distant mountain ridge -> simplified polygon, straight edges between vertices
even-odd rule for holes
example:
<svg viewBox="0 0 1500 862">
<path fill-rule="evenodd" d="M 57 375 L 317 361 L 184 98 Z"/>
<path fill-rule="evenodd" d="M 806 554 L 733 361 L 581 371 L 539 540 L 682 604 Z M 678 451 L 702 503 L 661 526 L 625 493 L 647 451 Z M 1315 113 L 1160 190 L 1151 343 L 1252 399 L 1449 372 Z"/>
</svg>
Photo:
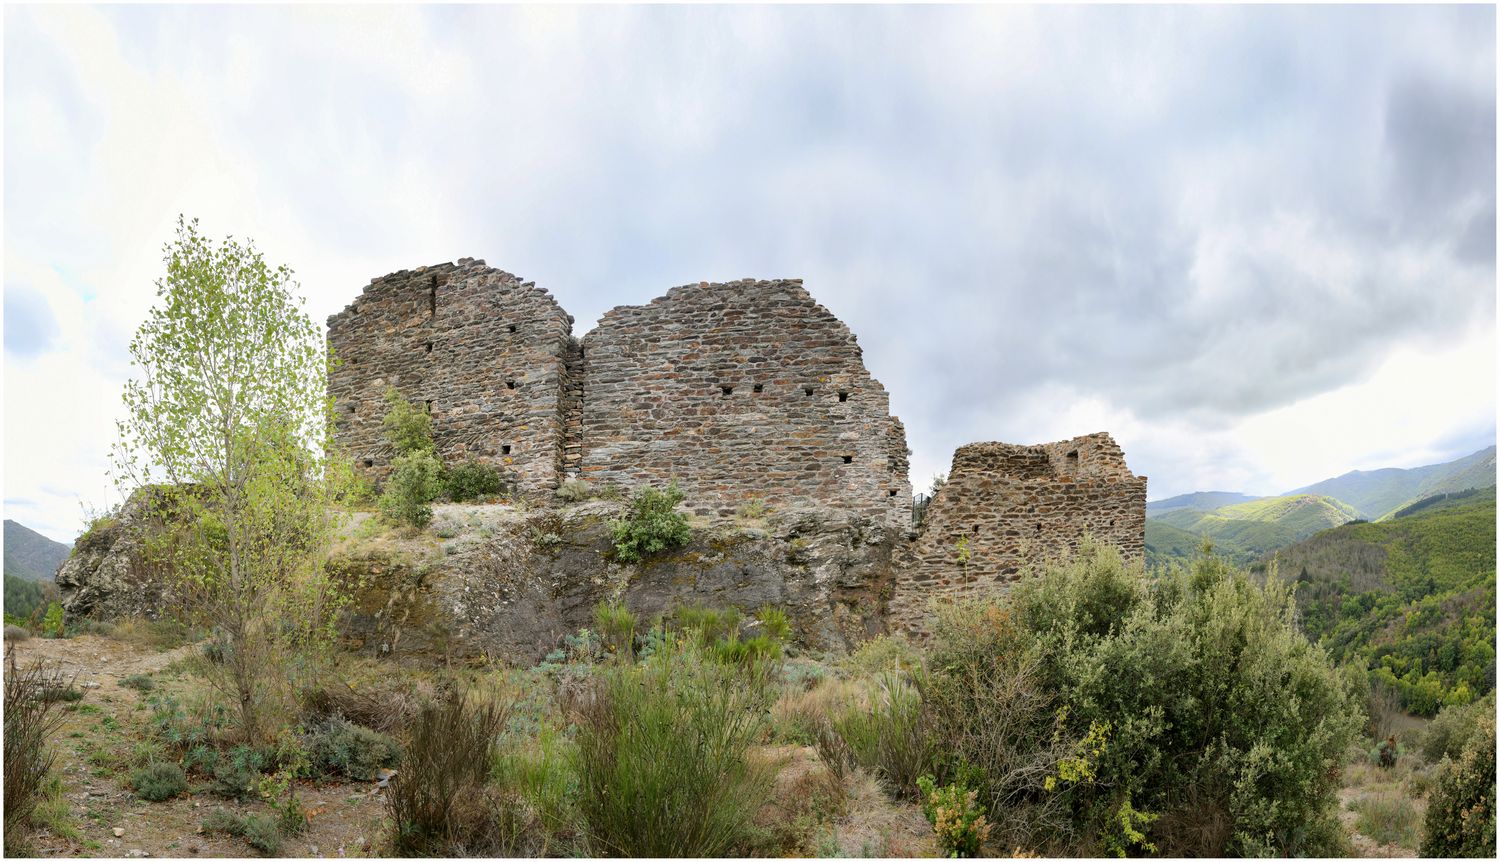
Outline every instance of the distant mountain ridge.
<svg viewBox="0 0 1500 862">
<path fill-rule="evenodd" d="M 54 541 L 15 521 L 6 518 L 4 522 L 4 575 L 34 581 L 52 581 L 58 568 L 69 556 L 71 547 Z"/>
<path fill-rule="evenodd" d="M 1317 494 L 1334 497 L 1354 507 L 1365 520 L 1377 520 L 1423 498 L 1442 493 L 1496 485 L 1496 447 L 1492 446 L 1451 462 L 1408 469 L 1389 468 L 1370 471 L 1354 471 L 1295 490 L 1291 493 Z"/>
<path fill-rule="evenodd" d="M 1455 461 L 1409 469 L 1390 468 L 1371 471 L 1354 471 L 1275 497 L 1257 497 L 1226 491 L 1188 493 L 1147 504 L 1146 542 L 1148 563 L 1155 565 L 1191 556 L 1204 539 L 1211 541 L 1220 553 L 1239 563 L 1247 563 L 1327 529 L 1353 521 L 1388 520 L 1403 512 L 1419 511 L 1430 499 L 1496 486 L 1496 447 L 1492 446 Z"/>
</svg>

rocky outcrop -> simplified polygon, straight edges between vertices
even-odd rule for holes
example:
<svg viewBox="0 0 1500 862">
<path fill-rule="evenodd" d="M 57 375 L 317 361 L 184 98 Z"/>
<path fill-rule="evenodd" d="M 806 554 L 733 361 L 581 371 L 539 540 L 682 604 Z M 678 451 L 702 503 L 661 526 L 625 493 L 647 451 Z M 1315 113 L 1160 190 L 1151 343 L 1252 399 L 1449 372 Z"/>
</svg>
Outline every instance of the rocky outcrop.
<svg viewBox="0 0 1500 862">
<path fill-rule="evenodd" d="M 796 641 L 805 649 L 841 651 L 883 629 L 883 603 L 892 583 L 891 558 L 898 535 L 868 515 L 830 510 L 800 509 L 779 513 L 762 522 L 698 519 L 690 545 L 628 566 L 614 561 L 608 523 L 624 509 L 617 503 L 593 502 L 560 510 L 521 513 L 501 507 L 440 506 L 433 529 L 450 537 L 435 546 L 382 542 L 348 542 L 333 560 L 333 570 L 354 588 L 345 628 L 351 647 L 380 654 L 486 658 L 528 664 L 540 659 L 567 635 L 593 625 L 593 608 L 602 601 L 622 601 L 645 624 L 683 604 L 739 608 L 749 613 L 768 606 L 783 609 L 791 620 Z"/>
<path fill-rule="evenodd" d="M 99 519 L 77 541 L 70 555 L 57 572 L 56 578 L 61 594 L 61 601 L 66 619 L 134 617 L 158 618 L 163 612 L 174 609 L 169 582 L 143 552 L 143 540 L 153 526 L 150 501 L 154 498 L 152 489 L 144 489 L 132 495 L 114 514 Z"/>
</svg>

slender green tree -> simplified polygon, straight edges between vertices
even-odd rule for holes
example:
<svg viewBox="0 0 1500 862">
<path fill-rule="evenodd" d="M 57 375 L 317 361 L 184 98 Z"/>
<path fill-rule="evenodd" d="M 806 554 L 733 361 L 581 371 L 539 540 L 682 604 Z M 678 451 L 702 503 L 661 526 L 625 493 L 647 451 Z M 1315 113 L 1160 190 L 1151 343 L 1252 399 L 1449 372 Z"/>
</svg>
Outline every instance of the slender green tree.
<svg viewBox="0 0 1500 862">
<path fill-rule="evenodd" d="M 307 669 L 309 656 L 328 644 L 339 598 L 322 568 L 336 524 L 332 500 L 349 476 L 348 464 L 331 455 L 333 405 L 325 390 L 329 358 L 320 329 L 303 310 L 291 269 L 269 266 L 253 243 L 227 238 L 217 245 L 199 233 L 197 221 L 179 218 L 176 239 L 165 247 L 166 276 L 157 282 L 157 302 L 131 342 L 130 353 L 139 375 L 124 387 L 125 414 L 113 454 L 116 479 L 128 493 L 150 486 L 141 497 L 160 526 L 147 546 L 188 600 L 188 605 L 222 640 L 224 661 L 214 666 L 217 685 L 236 703 L 244 735 L 251 741 L 265 736 L 264 713 L 287 695 L 294 668 Z"/>
</svg>

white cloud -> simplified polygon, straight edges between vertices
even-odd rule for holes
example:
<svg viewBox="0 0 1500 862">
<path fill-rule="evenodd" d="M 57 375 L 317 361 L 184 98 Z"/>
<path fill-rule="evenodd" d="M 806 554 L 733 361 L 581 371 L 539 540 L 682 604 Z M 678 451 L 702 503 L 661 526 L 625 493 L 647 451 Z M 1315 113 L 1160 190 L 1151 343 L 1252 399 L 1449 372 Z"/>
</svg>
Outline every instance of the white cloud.
<svg viewBox="0 0 1500 862">
<path fill-rule="evenodd" d="M 646 301 L 668 286 L 706 278 L 803 275 L 814 294 L 852 326 L 910 433 L 916 486 L 947 467 L 954 446 L 985 438 L 1031 443 L 1105 429 L 1115 434 L 1156 495 L 1206 488 L 1274 492 L 1347 469 L 1465 454 L 1444 448 L 1494 433 L 1494 344 L 1494 257 L 1476 226 L 1494 228 L 1494 73 L 1494 9 L 699 7 L 9 7 L 5 13 L 5 283 L 45 293 L 59 329 L 53 354 L 6 359 L 6 497 L 14 517 L 63 539 L 77 528 L 77 497 L 99 502 L 129 335 L 145 314 L 177 213 L 199 217 L 208 235 L 252 236 L 270 260 L 294 265 L 316 318 L 341 309 L 373 275 L 469 255 L 541 282 L 577 317 L 580 335 L 609 306 Z"/>
</svg>

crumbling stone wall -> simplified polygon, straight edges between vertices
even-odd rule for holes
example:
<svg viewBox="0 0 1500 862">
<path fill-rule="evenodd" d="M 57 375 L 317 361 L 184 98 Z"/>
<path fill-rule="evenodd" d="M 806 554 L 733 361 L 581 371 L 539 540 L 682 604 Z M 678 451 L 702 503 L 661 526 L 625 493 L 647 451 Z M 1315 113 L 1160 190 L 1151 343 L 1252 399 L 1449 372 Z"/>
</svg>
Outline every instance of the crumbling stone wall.
<svg viewBox="0 0 1500 862">
<path fill-rule="evenodd" d="M 887 611 L 893 628 L 921 630 L 931 597 L 977 595 L 1005 589 L 1021 575 L 1024 566 L 1076 549 L 1085 534 L 1120 548 L 1127 559 L 1138 560 L 1144 556 L 1146 478 L 1131 474 L 1120 448 L 1107 433 L 1098 433 L 1031 447 L 993 442 L 965 445 L 956 451 L 948 480 L 927 506 L 920 532 L 903 561 Z M 960 563 L 959 542 L 967 543 L 968 562 Z"/>
<path fill-rule="evenodd" d="M 522 493 L 543 494 L 558 486 L 565 450 L 563 432 L 570 381 L 564 364 L 573 321 L 546 291 L 475 259 L 397 272 L 374 280 L 348 308 L 329 318 L 329 343 L 342 364 L 330 372 L 329 389 L 336 402 L 336 438 L 373 479 L 384 479 L 394 454 L 384 435 L 385 391 L 390 385 L 432 413 L 436 450 L 448 464 L 471 458 L 497 466 Z"/>
<path fill-rule="evenodd" d="M 889 524 L 909 518 L 910 496 L 904 428 L 890 413 L 887 392 L 866 370 L 854 334 L 805 291 L 800 280 L 730 282 L 679 286 L 647 305 L 613 308 L 583 340 L 582 476 L 593 482 L 632 487 L 676 479 L 700 513 L 732 514 L 743 502 L 756 498 L 778 508 L 808 503 L 859 512 Z"/>
</svg>

